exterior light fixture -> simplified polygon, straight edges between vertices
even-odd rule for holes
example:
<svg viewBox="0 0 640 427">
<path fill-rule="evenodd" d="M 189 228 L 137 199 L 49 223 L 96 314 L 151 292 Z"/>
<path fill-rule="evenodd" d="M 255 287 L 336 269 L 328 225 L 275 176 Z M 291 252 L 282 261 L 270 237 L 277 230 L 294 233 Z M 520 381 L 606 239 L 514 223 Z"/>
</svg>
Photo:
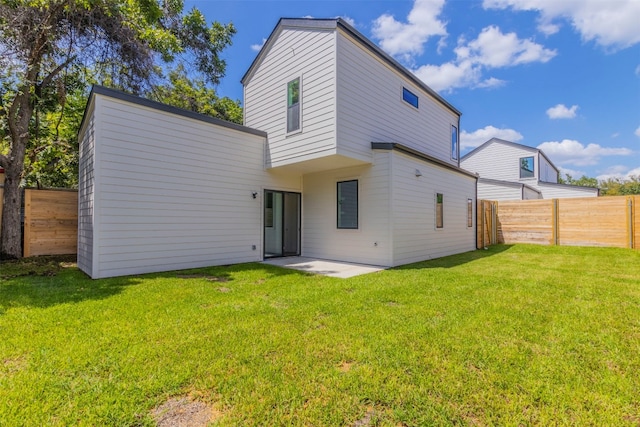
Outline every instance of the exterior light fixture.
<svg viewBox="0 0 640 427">
<path fill-rule="evenodd" d="M 422 172 L 418 169 L 415 170 L 415 175 L 416 177 L 420 177 L 422 176 Z"/>
</svg>

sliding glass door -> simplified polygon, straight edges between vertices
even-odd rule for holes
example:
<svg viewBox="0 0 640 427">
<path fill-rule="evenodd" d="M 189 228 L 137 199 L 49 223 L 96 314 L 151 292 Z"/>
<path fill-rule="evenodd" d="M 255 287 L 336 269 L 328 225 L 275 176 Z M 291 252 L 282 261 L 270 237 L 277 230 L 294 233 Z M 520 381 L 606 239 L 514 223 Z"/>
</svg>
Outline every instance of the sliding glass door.
<svg viewBox="0 0 640 427">
<path fill-rule="evenodd" d="M 301 195 L 296 193 L 268 190 L 264 191 L 264 258 L 300 255 L 301 201 Z"/>
</svg>

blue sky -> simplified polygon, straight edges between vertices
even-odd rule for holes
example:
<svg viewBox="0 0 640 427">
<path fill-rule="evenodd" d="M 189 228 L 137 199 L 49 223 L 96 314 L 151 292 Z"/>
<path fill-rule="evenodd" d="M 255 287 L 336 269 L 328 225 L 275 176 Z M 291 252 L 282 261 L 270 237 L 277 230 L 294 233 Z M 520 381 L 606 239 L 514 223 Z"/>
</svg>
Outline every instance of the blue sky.
<svg viewBox="0 0 640 427">
<path fill-rule="evenodd" d="M 227 62 L 227 74 L 218 88 L 220 95 L 242 100 L 241 78 L 281 17 L 343 18 L 438 92 L 463 113 L 461 120 L 461 144 L 464 154 L 492 137 L 498 137 L 542 149 L 559 168 L 575 177 L 586 176 L 602 178 L 640 175 L 640 0 L 417 0 L 371 1 L 353 0 L 331 1 L 307 1 L 186 0 L 184 8 L 198 7 L 209 21 L 233 22 L 237 30 L 233 43 L 223 54 Z"/>
</svg>

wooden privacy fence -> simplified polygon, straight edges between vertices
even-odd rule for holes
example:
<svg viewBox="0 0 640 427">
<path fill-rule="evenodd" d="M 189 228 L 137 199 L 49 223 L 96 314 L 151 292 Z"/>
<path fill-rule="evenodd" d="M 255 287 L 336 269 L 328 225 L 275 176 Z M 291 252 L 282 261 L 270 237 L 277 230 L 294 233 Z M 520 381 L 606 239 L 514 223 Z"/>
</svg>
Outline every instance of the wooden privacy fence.
<svg viewBox="0 0 640 427">
<path fill-rule="evenodd" d="M 73 254 L 77 253 L 78 200 L 77 190 L 44 190 L 26 189 L 24 196 L 24 231 L 23 250 L 24 256 Z"/>
<path fill-rule="evenodd" d="M 478 248 L 497 243 L 530 243 L 552 245 L 581 246 L 607 246 L 640 249 L 640 196 L 619 196 L 611 197 L 515 201 L 478 201 Z M 487 232 L 487 223 L 496 229 L 494 234 Z M 485 225 L 481 233 L 480 225 Z"/>
</svg>

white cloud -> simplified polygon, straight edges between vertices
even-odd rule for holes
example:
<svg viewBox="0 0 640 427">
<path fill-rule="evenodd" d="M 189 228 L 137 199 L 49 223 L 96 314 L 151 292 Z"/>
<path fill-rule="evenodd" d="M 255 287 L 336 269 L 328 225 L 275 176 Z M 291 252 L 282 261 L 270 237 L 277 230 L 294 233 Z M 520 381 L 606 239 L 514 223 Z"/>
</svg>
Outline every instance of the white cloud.
<svg viewBox="0 0 640 427">
<path fill-rule="evenodd" d="M 547 62 L 556 55 L 556 51 L 547 49 L 541 45 L 526 39 L 519 39 L 515 33 L 503 34 L 499 28 L 494 26 L 490 26 L 483 29 L 476 39 L 468 42 L 463 38 L 458 39 L 458 45 L 455 49 L 456 60 L 439 65 L 423 65 L 412 72 L 436 91 L 445 91 L 463 87 L 484 88 L 493 88 L 504 85 L 505 81 L 493 77 L 486 79 L 482 78 L 483 71 L 487 69 L 509 67 L 531 62 Z"/>
<path fill-rule="evenodd" d="M 544 142 L 537 147 L 546 153 L 551 159 L 559 164 L 568 164 L 578 166 L 585 166 L 597 164 L 601 157 L 610 156 L 627 156 L 633 153 L 630 149 L 624 148 L 607 148 L 593 143 L 586 146 L 575 140 L 570 140 L 566 139 L 560 142 L 554 141 Z"/>
<path fill-rule="evenodd" d="M 634 132 L 636 136 L 640 137 L 640 126 L 634 131 L 636 132 Z"/>
<path fill-rule="evenodd" d="M 265 38 L 263 38 L 261 43 L 259 44 L 254 44 L 250 46 L 253 51 L 259 52 L 262 48 L 266 42 L 268 40 Z"/>
<path fill-rule="evenodd" d="M 550 119 L 571 119 L 576 117 L 576 112 L 579 106 L 575 105 L 569 108 L 562 104 L 557 104 L 557 105 L 546 110 L 546 113 Z"/>
<path fill-rule="evenodd" d="M 379 40 L 381 47 L 389 54 L 402 57 L 406 60 L 410 60 L 415 55 L 423 54 L 423 47 L 430 36 L 447 36 L 446 23 L 438 19 L 444 5 L 444 0 L 416 0 L 408 16 L 406 23 L 397 21 L 394 16 L 387 14 L 382 15 L 374 21 L 372 32 L 375 39 Z"/>
<path fill-rule="evenodd" d="M 465 45 L 459 46 L 455 51 L 458 57 L 462 59 L 471 59 L 474 63 L 483 65 L 489 68 L 495 68 L 513 66 L 533 62 L 547 62 L 555 56 L 557 52 L 554 50 L 546 49 L 541 45 L 527 39 L 519 39 L 515 32 L 504 34 L 497 26 L 490 26 L 483 29 L 477 38 Z"/>
<path fill-rule="evenodd" d="M 638 31 L 638 25 L 640 14 L 640 0 L 581 0 L 577 1 L 559 0 L 554 1 L 546 0 L 483 0 L 484 9 L 508 9 L 534 11 L 540 12 L 539 29 L 546 34 L 553 29 L 553 21 L 557 19 L 567 19 L 580 34 L 584 41 L 594 41 L 602 47 L 618 49 L 629 47 L 640 42 L 640 31 Z"/>
<path fill-rule="evenodd" d="M 346 16 L 340 16 L 337 18 L 340 18 L 347 22 L 347 23 L 353 27 L 357 26 L 356 25 L 356 23 L 354 19 L 350 17 Z"/>
<path fill-rule="evenodd" d="M 615 179 L 628 180 L 632 177 L 640 177 L 640 167 L 630 169 L 626 166 L 618 165 L 609 168 L 602 174 L 596 177 L 598 180 L 603 181 L 610 179 Z"/>
<path fill-rule="evenodd" d="M 636 77 L 637 76 L 639 76 L 640 78 L 640 65 L 638 65 L 635 70 Z"/>
<path fill-rule="evenodd" d="M 463 150 L 477 147 L 493 138 L 498 138 L 509 141 L 514 142 L 520 141 L 524 137 L 520 133 L 512 129 L 504 128 L 498 128 L 490 125 L 470 133 L 463 130 L 460 135 L 460 139 L 461 149 Z"/>
</svg>

